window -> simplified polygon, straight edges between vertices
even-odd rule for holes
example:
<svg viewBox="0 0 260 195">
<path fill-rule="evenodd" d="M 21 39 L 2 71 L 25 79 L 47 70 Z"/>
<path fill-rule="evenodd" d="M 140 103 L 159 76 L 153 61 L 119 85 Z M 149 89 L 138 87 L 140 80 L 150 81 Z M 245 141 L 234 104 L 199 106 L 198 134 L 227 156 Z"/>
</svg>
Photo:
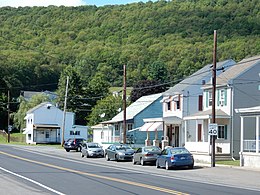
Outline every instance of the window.
<svg viewBox="0 0 260 195">
<path fill-rule="evenodd" d="M 28 134 L 28 140 L 31 140 L 31 134 Z"/>
<path fill-rule="evenodd" d="M 70 131 L 70 135 L 80 135 L 80 131 Z"/>
<path fill-rule="evenodd" d="M 198 111 L 202 111 L 203 109 L 203 97 L 204 96 L 200 95 L 198 97 Z"/>
<path fill-rule="evenodd" d="M 212 106 L 212 91 L 209 91 L 208 94 L 209 95 L 208 98 L 208 105 L 211 106 Z"/>
<path fill-rule="evenodd" d="M 219 125 L 218 128 L 218 139 L 227 139 L 227 125 Z"/>
<path fill-rule="evenodd" d="M 115 126 L 115 131 L 119 131 L 119 126 L 120 125 L 116 124 L 115 124 L 114 128 Z"/>
<path fill-rule="evenodd" d="M 176 101 L 176 108 L 179 109 L 180 109 L 180 101 L 178 101 L 180 100 Z"/>
<path fill-rule="evenodd" d="M 127 130 L 131 130 L 133 128 L 133 124 L 127 124 Z"/>
<path fill-rule="evenodd" d="M 171 110 L 171 101 L 170 101 L 168 102 L 167 103 L 167 110 Z"/>
<path fill-rule="evenodd" d="M 50 132 L 48 131 L 46 131 L 45 138 L 50 138 Z"/>
<path fill-rule="evenodd" d="M 227 104 L 227 90 L 225 89 L 220 89 L 222 90 L 218 90 L 218 106 L 226 106 Z"/>
</svg>

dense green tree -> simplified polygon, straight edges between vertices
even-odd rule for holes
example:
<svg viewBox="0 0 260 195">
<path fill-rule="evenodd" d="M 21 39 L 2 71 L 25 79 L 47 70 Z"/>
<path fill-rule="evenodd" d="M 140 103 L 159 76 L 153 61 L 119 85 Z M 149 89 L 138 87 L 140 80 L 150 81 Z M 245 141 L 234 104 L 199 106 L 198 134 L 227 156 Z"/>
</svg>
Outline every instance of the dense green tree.
<svg viewBox="0 0 260 195">
<path fill-rule="evenodd" d="M 163 82 L 167 81 L 167 69 L 166 64 L 162 63 L 164 62 L 158 61 L 153 62 L 152 64 L 148 65 L 148 79 L 150 80 L 154 80 L 159 82 L 160 83 L 165 83 Z"/>
<path fill-rule="evenodd" d="M 243 58 L 260 54 L 260 17 L 259 12 L 260 0 L 177 0 L 175 1 L 163 1 L 99 7 L 93 6 L 66 7 L 62 6 L 34 7 L 21 7 L 17 8 L 7 7 L 0 7 L 0 82 L 1 92 L 6 92 L 9 88 L 13 97 L 17 98 L 22 90 L 42 91 L 47 90 L 55 91 L 59 88 L 59 101 L 62 106 L 65 89 L 66 75 L 63 73 L 67 66 L 73 67 L 72 80 L 77 80 L 79 85 L 70 89 L 68 107 L 70 111 L 77 111 L 80 104 L 87 104 L 83 98 L 92 100 L 97 96 L 105 96 L 106 92 L 99 91 L 95 94 L 93 90 L 101 87 L 103 82 L 113 86 L 122 86 L 123 78 L 123 64 L 127 64 L 127 85 L 132 86 L 139 81 L 150 79 L 162 79 L 162 75 L 154 70 L 152 75 L 150 66 L 158 62 L 165 65 L 167 72 L 167 77 L 163 77 L 163 83 L 178 81 L 191 74 L 206 64 L 212 63 L 213 37 L 213 31 L 218 30 L 218 60 L 224 60 L 230 58 L 239 61 Z M 97 100 L 89 102 L 91 106 L 95 105 Z M 80 112 L 81 118 L 89 114 Z M 94 83 L 95 79 L 99 84 Z"/>
<path fill-rule="evenodd" d="M 109 120 L 112 118 L 121 111 L 123 106 L 123 102 L 122 97 L 118 96 L 116 97 L 112 95 L 110 95 L 98 101 L 97 102 L 97 103 L 93 108 L 91 113 L 88 118 L 88 125 L 95 125 L 103 121 Z"/>
</svg>

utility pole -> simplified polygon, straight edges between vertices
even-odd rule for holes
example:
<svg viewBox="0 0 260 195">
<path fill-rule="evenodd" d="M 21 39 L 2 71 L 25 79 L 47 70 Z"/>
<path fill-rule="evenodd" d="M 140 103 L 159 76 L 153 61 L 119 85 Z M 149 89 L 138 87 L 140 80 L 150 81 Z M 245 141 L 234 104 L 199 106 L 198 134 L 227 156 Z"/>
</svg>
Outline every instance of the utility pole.
<svg viewBox="0 0 260 195">
<path fill-rule="evenodd" d="M 217 32 L 218 31 L 214 30 L 214 41 L 213 58 L 212 76 L 212 123 L 215 124 L 216 122 L 215 108 L 216 92 L 216 67 L 217 49 Z M 211 167 L 215 167 L 215 141 L 216 137 L 215 135 L 211 135 L 212 148 L 211 153 Z"/>
<path fill-rule="evenodd" d="M 61 145 L 63 148 L 64 143 L 64 139 L 65 127 L 66 111 L 67 97 L 68 91 L 69 77 L 70 76 L 67 76 L 66 87 L 65 96 L 64 105 L 63 116 L 62 131 L 62 140 Z"/>
<path fill-rule="evenodd" d="M 124 63 L 124 80 L 123 84 L 124 82 L 123 91 L 123 110 L 124 108 L 123 115 L 123 143 L 126 144 L 126 66 Z"/>
<path fill-rule="evenodd" d="M 7 105 L 8 119 L 8 130 L 7 128 L 8 134 L 8 143 L 10 143 L 10 90 L 8 90 L 8 98 L 7 102 L 8 100 Z"/>
</svg>

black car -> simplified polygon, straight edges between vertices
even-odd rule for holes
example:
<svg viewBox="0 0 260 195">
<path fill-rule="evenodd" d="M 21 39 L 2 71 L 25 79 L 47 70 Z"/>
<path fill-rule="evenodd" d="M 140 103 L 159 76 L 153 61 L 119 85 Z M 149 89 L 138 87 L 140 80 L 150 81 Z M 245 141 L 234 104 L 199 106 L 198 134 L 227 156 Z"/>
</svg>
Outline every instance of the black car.
<svg viewBox="0 0 260 195">
<path fill-rule="evenodd" d="M 68 153 L 71 150 L 75 150 L 79 152 L 81 151 L 83 143 L 86 142 L 86 139 L 82 138 L 71 138 L 67 140 L 64 144 L 64 148 Z"/>
<path fill-rule="evenodd" d="M 115 145 L 110 145 L 105 151 L 105 156 L 106 160 L 117 160 L 115 161 L 124 160 L 132 160 L 132 159 L 134 152 L 134 151 L 130 146 L 121 144 L 113 144 Z"/>
</svg>

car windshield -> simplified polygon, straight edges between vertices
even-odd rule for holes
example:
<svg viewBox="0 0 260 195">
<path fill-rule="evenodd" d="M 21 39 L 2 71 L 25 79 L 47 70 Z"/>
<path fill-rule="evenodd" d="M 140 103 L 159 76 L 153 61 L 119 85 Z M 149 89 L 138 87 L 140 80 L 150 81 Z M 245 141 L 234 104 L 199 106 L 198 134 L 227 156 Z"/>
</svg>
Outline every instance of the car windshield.
<svg viewBox="0 0 260 195">
<path fill-rule="evenodd" d="M 146 152 L 154 152 L 161 151 L 160 148 L 156 147 L 145 147 L 144 150 Z"/>
<path fill-rule="evenodd" d="M 99 144 L 93 143 L 89 144 L 88 143 L 88 148 L 100 148 Z"/>
<path fill-rule="evenodd" d="M 172 148 L 171 151 L 172 154 L 189 154 L 190 153 L 187 149 L 183 148 Z"/>
<path fill-rule="evenodd" d="M 116 146 L 116 150 L 123 150 L 132 149 L 128 146 L 124 145 L 119 145 L 121 146 Z"/>
</svg>

